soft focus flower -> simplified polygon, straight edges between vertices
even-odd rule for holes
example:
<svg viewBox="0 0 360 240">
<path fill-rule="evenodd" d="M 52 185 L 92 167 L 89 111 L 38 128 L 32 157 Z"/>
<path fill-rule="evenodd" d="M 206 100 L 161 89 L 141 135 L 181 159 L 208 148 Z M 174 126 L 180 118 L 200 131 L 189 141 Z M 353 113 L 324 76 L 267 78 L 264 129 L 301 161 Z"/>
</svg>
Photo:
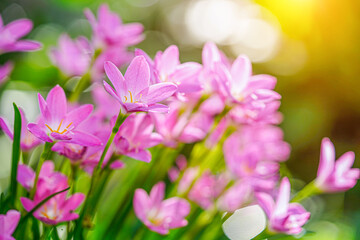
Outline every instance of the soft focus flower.
<svg viewBox="0 0 360 240">
<path fill-rule="evenodd" d="M 42 143 L 42 141 L 33 135 L 27 128 L 28 122 L 25 115 L 23 110 L 20 107 L 19 109 L 21 116 L 21 125 L 20 146 L 23 151 L 28 151 L 32 149 L 38 145 Z M 13 133 L 5 119 L 0 117 L 0 126 L 1 128 L 7 136 L 11 139 L 13 139 Z"/>
<path fill-rule="evenodd" d="M 0 215 L 0 239 L 3 240 L 14 240 L 16 239 L 11 236 L 13 234 L 17 226 L 21 216 L 19 212 L 15 210 L 10 210 L 5 214 L 7 215 L 1 214 Z"/>
<path fill-rule="evenodd" d="M 202 59 L 203 69 L 200 75 L 200 80 L 203 88 L 206 93 L 219 93 L 224 94 L 225 92 L 223 84 L 221 84 L 216 72 L 216 65 L 220 63 L 226 66 L 230 66 L 229 61 L 226 57 L 217 47 L 214 43 L 209 42 L 204 45 L 202 53 Z"/>
<path fill-rule="evenodd" d="M 168 108 L 167 106 L 157 103 L 164 100 L 171 96 L 177 89 L 176 85 L 172 83 L 161 83 L 150 85 L 150 72 L 148 64 L 143 56 L 138 56 L 133 59 L 124 76 L 121 73 L 117 67 L 110 62 L 105 62 L 105 72 L 112 83 L 114 87 L 114 89 L 107 83 L 104 81 L 105 88 L 112 96 L 118 100 L 126 112 L 137 112 L 141 111 L 152 112 L 167 112 Z"/>
<path fill-rule="evenodd" d="M 233 212 L 241 207 L 246 203 L 248 202 L 253 191 L 252 190 L 252 186 L 246 182 L 239 181 L 234 185 L 228 189 L 225 193 L 220 196 L 217 202 L 217 207 L 223 211 L 229 212 Z"/>
<path fill-rule="evenodd" d="M 31 51 L 40 49 L 42 45 L 38 42 L 29 40 L 18 40 L 28 34 L 31 30 L 33 26 L 32 20 L 24 19 L 19 19 L 12 22 L 4 26 L 2 19 L 0 14 L 0 53 L 19 51 Z"/>
<path fill-rule="evenodd" d="M 89 146 L 100 145 L 101 141 L 94 136 L 86 132 L 77 130 L 77 126 L 89 116 L 93 108 L 91 104 L 87 104 L 67 112 L 67 100 L 63 89 L 58 85 L 51 89 L 45 102 L 44 98 L 38 93 L 38 97 L 40 110 L 42 117 L 40 121 L 41 122 L 28 124 L 28 128 L 30 132 L 40 139 L 47 142 L 60 141 L 65 141 L 69 143 L 75 143 L 80 145 Z"/>
<path fill-rule="evenodd" d="M 95 16 L 89 9 L 85 10 L 85 15 L 90 23 L 93 30 L 93 40 L 96 48 L 103 48 L 109 46 L 115 45 L 118 47 L 126 47 L 131 46 L 137 44 L 143 40 L 144 36 L 142 35 L 143 31 L 143 26 L 139 23 L 122 24 L 122 21 L 118 15 L 110 11 L 106 4 L 102 4 L 98 10 L 98 19 L 96 20 Z"/>
<path fill-rule="evenodd" d="M 231 240 L 248 240 L 252 239 L 259 234 L 265 229 L 266 225 L 266 217 L 263 210 L 257 205 L 253 205 L 251 206 L 245 207 L 237 210 L 223 223 L 222 228 L 226 236 Z"/>
<path fill-rule="evenodd" d="M 305 210 L 300 204 L 296 203 L 289 203 L 290 197 L 290 183 L 288 178 L 283 178 L 279 190 L 277 198 L 275 203 L 271 195 L 264 193 L 257 193 L 256 196 L 260 205 L 264 210 L 269 219 L 268 225 L 270 231 L 279 232 L 287 234 L 292 235 L 298 234 L 302 232 L 302 226 L 307 222 L 310 217 L 310 213 Z"/>
<path fill-rule="evenodd" d="M 322 139 L 321 148 L 319 168 L 315 182 L 316 186 L 323 192 L 336 192 L 345 191 L 354 187 L 358 180 L 360 176 L 360 169 L 355 168 L 351 168 L 354 162 L 355 158 L 354 152 L 345 152 L 335 163 L 335 148 L 332 142 L 327 138 Z"/>
<path fill-rule="evenodd" d="M 13 64 L 10 62 L 5 63 L 4 65 L 0 66 L 0 88 L 2 84 L 5 83 L 6 80 L 8 76 L 8 74 L 9 76 L 13 68 Z"/>
<path fill-rule="evenodd" d="M 73 220 L 77 219 L 79 215 L 73 212 L 83 201 L 85 197 L 85 195 L 81 193 L 74 193 L 71 197 L 67 198 L 67 191 L 56 195 L 49 200 L 33 213 L 34 216 L 45 223 L 51 225 L 55 225 L 59 223 Z M 67 178 L 64 174 L 54 171 L 54 164 L 50 161 L 45 161 L 41 168 L 39 175 L 39 179 L 36 185 L 36 190 L 35 195 L 33 201 L 27 198 L 21 197 L 20 199 L 26 211 L 30 211 L 42 201 L 50 195 L 65 189 L 68 188 Z"/>
<path fill-rule="evenodd" d="M 283 141 L 283 134 L 280 128 L 269 125 L 263 126 L 245 126 L 240 130 L 234 133 L 226 139 L 223 148 L 224 155 L 226 164 L 229 171 L 239 178 L 249 181 L 255 188 L 268 189 L 273 188 L 276 183 L 278 176 L 279 164 L 277 162 L 284 161 L 288 158 L 290 151 L 289 145 Z"/>
<path fill-rule="evenodd" d="M 119 113 L 121 105 L 118 101 L 108 94 L 100 84 L 95 84 L 94 88 L 92 90 L 92 94 L 95 104 L 96 107 L 95 112 L 96 116 L 98 116 L 102 119 L 110 120 L 111 119 Z"/>
<path fill-rule="evenodd" d="M 215 200 L 221 193 L 225 187 L 228 181 L 227 181 L 226 177 L 222 175 L 218 176 L 214 175 L 209 171 L 205 171 L 202 175 L 195 183 L 193 187 L 191 189 L 188 195 L 189 199 L 193 201 L 198 204 L 198 205 L 204 209 L 209 209 L 214 206 L 213 205 Z"/>
<path fill-rule="evenodd" d="M 17 181 L 28 191 L 29 191 L 33 188 L 36 176 L 36 175 L 32 168 L 24 164 L 19 164 L 18 167 L 17 177 Z M 40 175 L 39 177 L 41 177 Z"/>
<path fill-rule="evenodd" d="M 90 64 L 92 51 L 90 44 L 85 37 L 80 37 L 73 41 L 67 34 L 62 34 L 59 39 L 58 48 L 53 48 L 51 52 L 50 51 L 50 56 L 54 64 L 67 76 L 82 76 L 88 69 Z"/>
<path fill-rule="evenodd" d="M 192 167 L 188 168 L 185 170 L 183 175 L 179 182 L 178 189 L 178 193 L 181 194 L 185 193 L 189 188 L 199 173 L 199 166 L 195 166 L 197 167 Z"/>
<path fill-rule="evenodd" d="M 151 162 L 151 153 L 146 149 L 152 147 L 162 142 L 162 137 L 157 133 L 153 132 L 154 126 L 152 119 L 149 114 L 142 113 L 137 114 L 132 114 L 128 117 L 120 127 L 118 132 L 115 137 L 114 143 L 116 147 L 116 152 L 120 154 L 128 156 L 141 161 L 147 162 Z"/>
<path fill-rule="evenodd" d="M 177 46 L 172 45 L 163 52 L 159 51 L 156 55 L 153 62 L 142 50 L 138 50 L 134 53 L 137 55 L 143 55 L 148 62 L 149 66 L 150 66 L 151 80 L 152 83 L 166 82 L 171 82 L 177 85 L 179 93 L 187 93 L 196 92 L 201 90 L 200 82 L 198 77 L 202 67 L 200 64 L 193 62 L 189 62 L 180 64 L 179 57 L 179 51 Z"/>
<path fill-rule="evenodd" d="M 190 212 L 190 204 L 184 199 L 176 197 L 171 198 L 164 200 L 165 188 L 165 184 L 161 182 L 155 185 L 154 185 L 149 195 L 142 189 L 136 189 L 133 200 L 134 210 L 137 217 L 151 230 L 157 232 L 161 234 L 168 234 L 170 229 L 172 229 L 186 226 L 189 223 L 184 219 Z"/>
</svg>

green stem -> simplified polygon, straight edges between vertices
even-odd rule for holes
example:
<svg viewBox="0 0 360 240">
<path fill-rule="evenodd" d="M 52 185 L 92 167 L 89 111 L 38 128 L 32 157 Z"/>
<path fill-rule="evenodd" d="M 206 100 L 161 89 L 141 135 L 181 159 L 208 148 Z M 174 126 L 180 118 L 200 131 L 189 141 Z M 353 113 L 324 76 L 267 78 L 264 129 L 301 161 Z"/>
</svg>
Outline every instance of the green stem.
<svg viewBox="0 0 360 240">
<path fill-rule="evenodd" d="M 300 202 L 305 199 L 321 192 L 317 187 L 315 184 L 315 181 L 313 181 L 308 184 L 301 190 L 295 195 L 291 201 L 292 202 Z"/>
<path fill-rule="evenodd" d="M 53 142 L 46 142 L 44 146 L 44 149 L 40 157 L 40 159 L 37 165 L 36 175 L 34 183 L 34 186 L 31 191 L 31 199 L 34 196 L 36 188 L 36 185 L 39 177 L 39 173 L 42 166 L 45 160 L 47 160 L 50 155 L 51 151 L 51 149 L 54 144 Z"/>
<path fill-rule="evenodd" d="M 92 201 L 99 199 L 92 195 L 94 195 L 94 190 L 96 186 L 98 181 L 98 177 L 101 171 L 101 168 L 108 150 L 110 147 L 113 141 L 115 136 L 119 130 L 119 128 L 123 122 L 124 122 L 128 115 L 123 115 L 120 111 L 110 136 L 107 142 L 100 158 L 99 162 L 95 168 L 94 168 L 89 189 L 87 195 L 84 205 L 79 218 L 77 221 L 76 227 L 74 232 L 75 236 L 74 234 L 75 239 L 80 239 L 82 235 L 82 228 L 83 228 L 82 224 L 84 219 L 87 221 L 91 219 L 92 216 L 85 216 L 89 211 L 88 209 L 90 205 L 88 204 L 96 205 L 96 203 Z"/>
<path fill-rule="evenodd" d="M 83 75 L 76 86 L 74 92 L 70 95 L 69 100 L 71 102 L 76 102 L 78 99 L 80 95 L 86 88 L 90 83 L 91 81 L 91 75 L 88 73 L 87 73 Z"/>
<path fill-rule="evenodd" d="M 91 82 L 91 69 L 92 69 L 96 59 L 101 53 L 101 49 L 97 49 L 94 54 L 89 65 L 89 69 L 88 70 L 82 77 L 79 81 L 75 88 L 74 92 L 71 95 L 69 99 L 70 102 L 76 102 L 81 94 Z"/>
</svg>

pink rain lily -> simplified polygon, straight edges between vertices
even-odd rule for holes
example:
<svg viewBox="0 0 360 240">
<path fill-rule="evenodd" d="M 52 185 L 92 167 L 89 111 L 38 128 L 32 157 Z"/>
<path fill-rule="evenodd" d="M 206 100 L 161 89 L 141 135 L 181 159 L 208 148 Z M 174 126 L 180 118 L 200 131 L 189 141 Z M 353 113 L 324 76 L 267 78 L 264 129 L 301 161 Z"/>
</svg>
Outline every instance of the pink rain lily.
<svg viewBox="0 0 360 240">
<path fill-rule="evenodd" d="M 104 68 L 104 63 L 108 61 L 112 62 L 112 63 L 120 68 L 125 66 L 127 64 L 133 59 L 134 55 L 133 53 L 128 51 L 126 48 L 121 47 L 114 45 L 116 46 L 111 46 L 103 50 L 101 54 L 97 57 L 91 70 L 91 74 L 92 80 L 96 82 L 101 81 L 103 80 Z"/>
<path fill-rule="evenodd" d="M 15 238 L 11 236 L 15 231 L 19 222 L 21 216 L 19 211 L 14 210 L 10 210 L 8 211 L 7 211 L 6 215 L 2 214 L 0 214 L 0 239 L 3 240 L 15 240 Z"/>
<path fill-rule="evenodd" d="M 95 84 L 94 88 L 92 90 L 92 95 L 96 106 L 95 113 L 98 116 L 102 119 L 110 120 L 111 119 L 119 113 L 121 105 L 118 101 L 108 94 L 100 84 Z M 113 106 L 111 107 L 108 106 Z"/>
<path fill-rule="evenodd" d="M 88 146 L 101 145 L 101 141 L 94 136 L 86 132 L 77 130 L 77 126 L 89 116 L 93 108 L 91 104 L 87 104 L 77 108 L 69 112 L 67 110 L 67 100 L 63 89 L 58 85 L 51 89 L 45 102 L 44 98 L 38 93 L 38 97 L 40 110 L 42 117 L 40 123 L 31 123 L 27 125 L 30 132 L 40 139 L 46 142 L 61 141 L 65 141 L 69 143 L 75 143 L 81 145 Z"/>
<path fill-rule="evenodd" d="M 149 195 L 142 189 L 136 189 L 133 200 L 134 210 L 137 217 L 151 230 L 158 233 L 163 235 L 168 234 L 170 229 L 178 228 L 186 226 L 189 223 L 184 219 L 190 212 L 190 204 L 184 199 L 176 197 L 171 198 L 164 200 L 165 188 L 165 184 L 161 182 L 155 185 L 154 185 Z"/>
<path fill-rule="evenodd" d="M 283 141 L 283 135 L 282 130 L 274 126 L 265 126 L 256 127 L 250 126 L 245 126 L 240 130 L 234 133 L 226 139 L 223 148 L 225 160 L 228 170 L 237 177 L 250 182 L 256 189 L 260 188 L 262 190 L 273 188 L 278 178 L 279 162 L 284 161 L 288 158 L 290 151 L 289 145 Z"/>
<path fill-rule="evenodd" d="M 202 53 L 202 57 L 203 69 L 200 75 L 200 81 L 205 92 L 209 94 L 212 93 L 219 93 L 224 94 L 225 92 L 223 86 L 220 82 L 220 80 L 216 73 L 216 65 L 222 63 L 225 67 L 230 65 L 229 61 L 226 57 L 217 47 L 213 42 L 209 42 L 204 45 Z"/>
<path fill-rule="evenodd" d="M 212 208 L 217 197 L 219 196 L 226 186 L 228 182 L 227 178 L 223 175 L 218 176 L 214 175 L 209 171 L 206 171 L 195 183 L 191 189 L 188 195 L 189 199 L 193 201 L 197 204 L 204 209 L 208 209 Z"/>
<path fill-rule="evenodd" d="M 116 152 L 120 154 L 128 156 L 141 161 L 147 162 L 151 162 L 151 153 L 146 149 L 152 147 L 162 142 L 162 137 L 157 133 L 153 132 L 154 126 L 151 116 L 144 113 L 139 114 L 130 114 L 124 122 L 120 127 L 118 132 L 115 137 L 114 142 L 116 148 Z"/>
<path fill-rule="evenodd" d="M 159 51 L 156 55 L 153 62 L 142 50 L 138 50 L 134 53 L 137 55 L 143 55 L 148 62 L 150 68 L 151 78 L 152 76 L 151 82 L 155 83 L 164 82 L 171 82 L 177 85 L 179 93 L 188 93 L 200 91 L 201 89 L 198 76 L 202 68 L 200 64 L 193 62 L 189 62 L 180 64 L 179 57 L 179 51 L 177 46 L 172 45 L 163 52 Z"/>
<path fill-rule="evenodd" d="M 32 187 L 33 188 L 36 176 L 36 175 L 33 169 L 30 167 L 24 164 L 19 164 L 18 167 L 17 178 L 17 180 L 27 191 L 31 191 Z"/>
<path fill-rule="evenodd" d="M 4 84 L 7 79 L 7 78 L 10 74 L 13 68 L 13 64 L 10 62 L 5 63 L 4 65 L 0 66 L 0 88 L 2 84 Z"/>
<path fill-rule="evenodd" d="M 28 122 L 25 115 L 23 110 L 20 107 L 19 109 L 21 116 L 21 133 L 20 146 L 23 151 L 29 151 L 35 147 L 42 143 L 42 141 L 29 132 L 27 128 Z M 10 126 L 5 119 L 0 117 L 0 127 L 4 132 L 10 139 L 13 139 L 13 133 L 10 127 Z"/>
<path fill-rule="evenodd" d="M 45 223 L 51 225 L 55 225 L 62 222 L 65 222 L 77 219 L 79 215 L 73 212 L 83 202 L 85 195 L 81 193 L 74 193 L 71 197 L 67 198 L 67 190 L 65 192 L 58 194 L 43 204 L 40 208 L 36 210 L 33 214 L 36 218 Z M 59 172 L 54 172 L 54 164 L 50 161 L 46 161 L 42 166 L 41 170 L 39 174 L 39 179 L 36 185 L 36 192 L 33 200 L 28 199 L 23 197 L 20 198 L 22 204 L 26 211 L 30 211 L 42 201 L 46 198 L 52 194 L 68 188 L 68 184 L 67 177 L 63 174 Z"/>
<path fill-rule="evenodd" d="M 125 47 L 135 45 L 139 43 L 143 40 L 144 36 L 142 35 L 143 31 L 143 26 L 139 23 L 122 24 L 122 21 L 118 15 L 110 11 L 108 6 L 106 4 L 102 4 L 98 10 L 98 20 L 94 15 L 89 9 L 85 10 L 85 15 L 90 23 L 93 30 L 93 38 L 94 43 L 97 48 L 105 48 L 109 46 L 115 45 L 119 47 Z"/>
<path fill-rule="evenodd" d="M 50 51 L 50 56 L 54 64 L 67 76 L 81 76 L 85 74 L 89 67 L 91 59 L 91 56 L 93 51 L 88 40 L 84 37 L 80 37 L 73 41 L 67 34 L 62 34 L 59 39 L 58 48 L 53 48 L 51 52 Z"/>
<path fill-rule="evenodd" d="M 354 162 L 355 158 L 354 152 L 346 152 L 335 162 L 335 148 L 333 144 L 328 137 L 322 140 L 321 146 L 320 161 L 316 181 L 315 179 L 315 184 L 321 191 L 326 192 L 338 192 L 345 191 L 352 188 L 356 185 L 357 181 L 360 177 L 360 169 L 356 168 L 351 168 Z"/>
<path fill-rule="evenodd" d="M 289 203 L 290 197 L 290 183 L 287 178 L 283 178 L 279 190 L 277 198 L 275 203 L 271 196 L 265 193 L 257 193 L 256 196 L 261 207 L 262 207 L 269 219 L 268 225 L 270 231 L 283 233 L 291 235 L 295 235 L 302 232 L 302 226 L 307 222 L 310 217 L 310 213 L 305 210 L 300 204 L 296 203 Z"/>
<path fill-rule="evenodd" d="M 251 185 L 246 182 L 240 181 L 228 189 L 225 193 L 220 196 L 217 201 L 217 205 L 220 210 L 228 212 L 233 212 L 242 207 L 247 203 L 250 202 L 253 191 L 253 189 Z"/>
<path fill-rule="evenodd" d="M 1 16 L 0 17 L 0 53 L 19 51 L 32 51 L 40 49 L 43 46 L 39 42 L 28 40 L 18 40 L 29 33 L 33 29 L 33 24 L 31 20 L 27 19 L 19 19 L 12 22 L 4 26 Z"/>
<path fill-rule="evenodd" d="M 175 84 L 171 83 L 161 83 L 150 85 L 150 72 L 148 64 L 143 56 L 138 56 L 133 59 L 124 76 L 121 73 L 117 67 L 110 62 L 105 62 L 105 72 L 115 88 L 114 90 L 109 84 L 104 81 L 105 88 L 114 98 L 118 100 L 126 112 L 137 112 L 141 111 L 150 112 L 167 112 L 169 108 L 165 105 L 157 103 L 162 101 L 173 95 L 177 88 Z"/>
</svg>

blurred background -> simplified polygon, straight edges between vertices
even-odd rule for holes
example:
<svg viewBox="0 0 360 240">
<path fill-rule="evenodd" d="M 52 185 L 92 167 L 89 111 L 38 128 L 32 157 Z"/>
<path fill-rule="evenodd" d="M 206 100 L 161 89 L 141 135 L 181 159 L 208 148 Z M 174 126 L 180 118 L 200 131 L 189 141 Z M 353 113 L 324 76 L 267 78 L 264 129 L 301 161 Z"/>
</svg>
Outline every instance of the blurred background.
<svg viewBox="0 0 360 240">
<path fill-rule="evenodd" d="M 62 32 L 67 32 L 73 37 L 83 35 L 90 37 L 91 29 L 83 14 L 83 9 L 87 7 L 95 12 L 99 5 L 105 2 L 109 4 L 111 10 L 120 14 L 124 22 L 141 22 L 145 27 L 146 39 L 136 47 L 143 49 L 152 56 L 159 50 L 163 50 L 171 44 L 179 45 L 182 61 L 201 61 L 201 49 L 205 41 L 214 41 L 228 55 L 234 57 L 240 54 L 247 54 L 252 60 L 254 73 L 267 73 L 277 77 L 278 81 L 276 90 L 283 96 L 281 110 L 285 118 L 281 125 L 285 134 L 285 139 L 292 145 L 292 154 L 287 164 L 294 177 L 303 180 L 295 183 L 301 185 L 314 179 L 318 164 L 321 139 L 326 136 L 331 138 L 337 150 L 337 156 L 349 150 L 355 151 L 357 158 L 355 166 L 360 166 L 360 34 L 360 1 L 352 0 L 207 0 L 116 0 L 112 1 L 82 0 L 0 0 L 0 13 L 5 23 L 24 17 L 29 18 L 34 22 L 34 29 L 28 37 L 44 43 L 44 50 L 33 53 L 9 53 L 0 56 L 0 65 L 12 58 L 16 64 L 8 89 L 42 90 L 54 85 L 61 76 L 48 57 L 49 47 L 57 45 L 57 40 Z M 349 192 L 315 198 L 316 208 L 311 210 L 316 223 L 308 223 L 308 228 L 318 233 L 303 239 L 360 239 L 360 190 L 358 186 Z M 0 113 L 11 119 L 12 113 L 11 101 L 19 98 L 19 93 L 8 91 L 1 98 Z M 25 105 L 34 111 L 38 108 L 35 95 L 31 91 L 22 95 Z M 7 174 L 7 167 L 0 168 L 1 179 Z M 2 144 L 1 152 L 6 152 L 9 148 Z M 314 204 L 306 203 L 311 208 Z"/>
</svg>

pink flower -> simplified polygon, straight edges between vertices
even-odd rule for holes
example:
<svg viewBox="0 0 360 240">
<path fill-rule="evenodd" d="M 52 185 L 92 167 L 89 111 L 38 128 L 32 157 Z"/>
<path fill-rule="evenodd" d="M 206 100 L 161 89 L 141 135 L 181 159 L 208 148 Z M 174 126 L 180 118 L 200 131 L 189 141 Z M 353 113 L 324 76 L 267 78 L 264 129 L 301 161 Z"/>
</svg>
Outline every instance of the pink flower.
<svg viewBox="0 0 360 240">
<path fill-rule="evenodd" d="M 35 147 L 42 143 L 42 141 L 40 140 L 32 134 L 31 133 L 27 128 L 28 122 L 25 115 L 23 110 L 20 107 L 19 109 L 21 116 L 21 125 L 22 123 L 21 129 L 21 133 L 20 146 L 23 151 L 29 151 Z M 5 119 L 0 117 L 0 126 L 1 128 L 7 136 L 11 139 L 13 139 L 13 133 L 11 129 Z"/>
<path fill-rule="evenodd" d="M 97 81 L 101 81 L 103 80 L 104 68 L 104 63 L 108 61 L 112 62 L 112 63 L 120 68 L 127 64 L 133 59 L 134 55 L 133 53 L 128 51 L 126 48 L 121 47 L 114 45 L 116 46 L 111 46 L 103 50 L 101 54 L 97 57 L 91 70 L 91 74 L 92 80 Z"/>
<path fill-rule="evenodd" d="M 2 84 L 5 83 L 6 80 L 8 76 L 8 74 L 9 76 L 13 68 L 13 64 L 10 62 L 5 63 L 4 65 L 0 66 L 0 88 Z"/>
<path fill-rule="evenodd" d="M 134 210 L 137 217 L 151 230 L 158 233 L 163 234 L 168 234 L 170 229 L 178 228 L 186 226 L 189 223 L 184 219 L 190 212 L 190 204 L 184 199 L 176 197 L 171 198 L 164 200 L 165 186 L 164 182 L 161 182 L 153 186 L 149 196 L 143 189 L 136 189 L 133 200 Z"/>
<path fill-rule="evenodd" d="M 38 95 L 39 105 L 42 118 L 39 123 L 31 123 L 27 125 L 30 132 L 40 139 L 47 142 L 60 141 L 65 141 L 69 143 L 75 143 L 80 145 L 89 146 L 100 145 L 101 141 L 94 136 L 85 132 L 77 130 L 77 126 L 89 116 L 93 108 L 91 104 L 87 104 L 67 112 L 67 100 L 63 89 L 57 85 L 49 92 L 46 101 L 39 93 Z"/>
<path fill-rule="evenodd" d="M 162 137 L 157 133 L 153 133 L 154 125 L 150 116 L 144 113 L 139 114 L 130 114 L 124 122 L 120 127 L 118 132 L 115 137 L 114 142 L 116 148 L 116 152 L 120 154 L 128 156 L 141 161 L 147 162 L 151 162 L 151 153 L 146 149 L 152 147 L 162 142 Z"/>
<path fill-rule="evenodd" d="M 19 19 L 12 22 L 5 26 L 0 15 L 0 53 L 19 51 L 32 51 L 40 49 L 43 46 L 39 42 L 28 40 L 18 40 L 26 35 L 32 30 L 33 24 L 30 20 L 26 19 Z"/>
<path fill-rule="evenodd" d="M 360 169 L 355 168 L 351 168 L 354 162 L 355 158 L 354 152 L 345 152 L 335 163 L 335 149 L 333 143 L 327 138 L 323 138 L 321 145 L 320 161 L 316 180 L 315 181 L 316 186 L 323 192 L 338 192 L 345 191 L 354 187 L 358 180 L 360 176 Z"/>
<path fill-rule="evenodd" d="M 134 53 L 137 55 L 143 55 L 148 62 L 150 67 L 151 77 L 152 77 L 151 82 L 155 83 L 164 82 L 171 82 L 177 85 L 179 93 L 188 93 L 200 91 L 201 89 L 198 76 L 200 72 L 202 67 L 200 64 L 193 62 L 189 62 L 180 64 L 179 57 L 179 51 L 177 46 L 171 45 L 164 52 L 158 51 L 153 62 L 142 50 L 138 50 Z"/>
<path fill-rule="evenodd" d="M 220 210 L 228 212 L 233 212 L 246 204 L 251 198 L 253 191 L 253 189 L 251 185 L 246 182 L 240 181 L 239 181 L 225 192 L 224 194 L 220 196 L 217 202 L 217 205 Z"/>
<path fill-rule="evenodd" d="M 29 191 L 33 188 L 36 176 L 36 175 L 32 168 L 24 164 L 19 164 L 18 167 L 17 177 L 17 181 L 28 191 Z"/>
<path fill-rule="evenodd" d="M 216 72 L 216 64 L 223 64 L 225 67 L 230 65 L 229 61 L 226 57 L 217 47 L 213 42 L 209 42 L 204 45 L 202 53 L 202 57 L 203 69 L 202 73 L 200 75 L 200 79 L 202 86 L 206 93 L 219 93 L 223 94 L 225 91 Z"/>
<path fill-rule="evenodd" d="M 95 16 L 89 9 L 85 10 L 85 15 L 90 23 L 93 30 L 94 43 L 97 48 L 103 48 L 109 46 L 116 45 L 119 47 L 124 47 L 131 46 L 137 44 L 143 40 L 144 36 L 142 35 L 143 31 L 143 26 L 139 23 L 122 24 L 122 21 L 118 15 L 110 11 L 106 4 L 102 4 L 98 10 L 98 19 L 96 20 Z"/>
<path fill-rule="evenodd" d="M 52 225 L 77 219 L 79 215 L 73 212 L 83 201 L 85 197 L 83 193 L 74 193 L 71 197 L 67 198 L 67 191 L 56 195 L 46 202 L 38 209 L 33 213 L 34 217 L 47 224 Z M 27 198 L 21 197 L 20 199 L 25 210 L 29 212 L 37 205 L 46 198 L 52 194 L 68 188 L 67 177 L 61 173 L 54 171 L 54 164 L 50 161 L 46 161 L 42 166 L 39 175 L 39 179 L 36 185 L 36 191 L 33 201 Z"/>
<path fill-rule="evenodd" d="M 99 133 L 105 132 L 105 144 L 102 140 L 102 144 L 99 146 L 105 145 L 108 138 L 110 134 L 110 126 L 106 126 L 102 123 L 102 119 L 94 115 L 94 116 L 89 117 L 78 125 L 77 130 L 79 131 L 86 132 L 96 137 L 101 141 L 99 137 Z M 76 162 L 81 159 L 84 155 L 88 147 L 73 143 L 69 143 L 65 141 L 62 141 L 55 143 L 51 150 L 56 152 L 68 158 L 73 162 Z"/>
<path fill-rule="evenodd" d="M 54 47 L 50 53 L 50 56 L 54 64 L 67 76 L 81 76 L 86 73 L 89 67 L 93 50 L 92 50 L 89 41 L 84 37 L 80 37 L 73 41 L 67 34 L 62 34 L 59 39 L 59 45 L 57 49 Z"/>
<path fill-rule="evenodd" d="M 289 203 L 290 193 L 290 184 L 288 178 L 283 178 L 279 190 L 277 198 L 275 203 L 271 196 L 265 193 L 257 193 L 256 196 L 260 205 L 264 210 L 269 219 L 268 225 L 270 231 L 279 232 L 287 234 L 292 235 L 298 234 L 302 232 L 302 226 L 307 222 L 310 217 L 310 213 L 305 210 L 300 204 L 296 203 Z"/>
<path fill-rule="evenodd" d="M 140 111 L 153 112 L 168 112 L 168 106 L 157 103 L 164 100 L 171 96 L 177 89 L 176 85 L 172 83 L 161 83 L 150 85 L 150 72 L 148 64 L 143 56 L 138 56 L 133 59 L 124 76 L 121 73 L 115 65 L 110 62 L 105 62 L 105 71 L 108 77 L 114 86 L 115 91 L 108 83 L 104 82 L 105 89 L 116 99 L 118 100 L 126 112 L 136 112 Z"/>
<path fill-rule="evenodd" d="M 10 210 L 5 214 L 7 215 L 1 214 L 0 215 L 0 239 L 3 240 L 14 240 L 16 239 L 11 236 L 13 234 L 17 226 L 21 216 L 19 212 L 15 210 Z"/>
<path fill-rule="evenodd" d="M 229 171 L 239 178 L 249 181 L 255 188 L 266 189 L 270 189 L 274 187 L 278 177 L 279 162 L 284 161 L 288 158 L 290 151 L 289 145 L 283 141 L 283 134 L 280 128 L 268 125 L 256 127 L 254 126 L 245 126 L 240 130 L 234 133 L 226 139 L 223 148 L 226 164 Z"/>
<path fill-rule="evenodd" d="M 206 171 L 195 183 L 193 187 L 191 189 L 188 195 L 189 199 L 193 201 L 198 204 L 198 205 L 204 209 L 209 209 L 214 206 L 213 205 L 216 199 L 221 193 L 225 187 L 228 181 L 224 175 L 217 176 L 212 174 L 211 173 L 210 171 Z"/>
<path fill-rule="evenodd" d="M 101 85 L 97 84 L 96 84 L 92 90 L 92 94 L 94 101 L 96 105 L 95 114 L 98 116 L 103 119 L 110 120 L 113 116 L 117 116 L 118 112 L 119 114 L 120 108 L 121 106 L 119 102 L 107 93 Z"/>
</svg>

